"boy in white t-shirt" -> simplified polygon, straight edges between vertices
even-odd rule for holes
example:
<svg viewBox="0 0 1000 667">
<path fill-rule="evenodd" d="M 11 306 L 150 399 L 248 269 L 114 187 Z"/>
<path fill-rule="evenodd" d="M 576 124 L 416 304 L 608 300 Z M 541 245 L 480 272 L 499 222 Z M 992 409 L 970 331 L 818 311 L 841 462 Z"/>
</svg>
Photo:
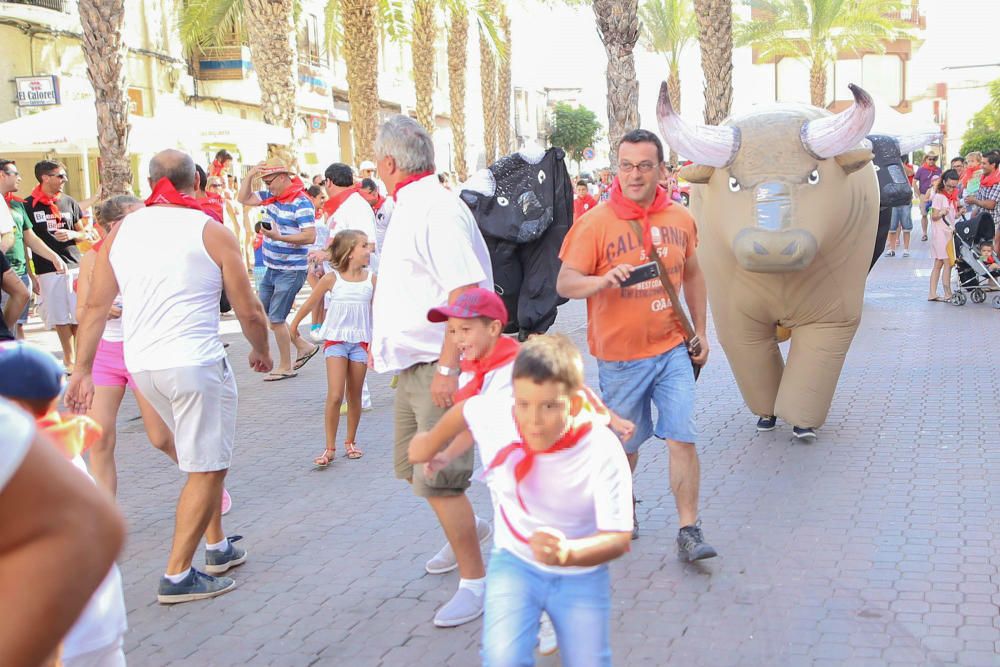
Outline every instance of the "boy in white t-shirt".
<svg viewBox="0 0 1000 667">
<path fill-rule="evenodd" d="M 495 549 L 488 568 L 483 644 L 483 664 L 530 664 L 543 610 L 553 621 L 564 665 L 610 665 L 609 621 L 610 613 L 610 580 L 606 563 L 628 551 L 632 526 L 631 474 L 619 439 L 587 410 L 581 355 L 565 337 L 542 335 L 523 344 L 511 368 L 513 396 L 478 395 L 456 404 L 429 432 L 415 435 L 409 449 L 411 463 L 426 462 L 467 428 L 479 445 L 496 511 Z"/>
</svg>

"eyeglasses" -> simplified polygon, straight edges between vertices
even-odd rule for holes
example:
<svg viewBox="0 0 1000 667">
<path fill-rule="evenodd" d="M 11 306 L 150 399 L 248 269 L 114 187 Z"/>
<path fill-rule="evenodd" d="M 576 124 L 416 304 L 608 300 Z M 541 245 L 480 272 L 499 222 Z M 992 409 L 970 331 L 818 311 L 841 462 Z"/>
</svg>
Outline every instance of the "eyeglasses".
<svg viewBox="0 0 1000 667">
<path fill-rule="evenodd" d="M 657 164 L 650 161 L 646 161 L 636 164 L 627 161 L 619 162 L 619 171 L 625 173 L 629 173 L 636 169 L 638 169 L 640 173 L 649 173 Z"/>
<path fill-rule="evenodd" d="M 280 175 L 276 175 L 269 178 L 264 178 L 261 180 L 265 183 L 264 184 L 269 186 L 274 182 L 279 179 L 284 175 L 282 174 L 278 174 Z"/>
<path fill-rule="evenodd" d="M 210 188 L 219 188 L 223 187 L 223 183 L 219 183 L 215 182 L 217 183 L 209 183 L 207 187 Z"/>
<path fill-rule="evenodd" d="M 45 175 L 54 178 L 58 178 L 64 181 L 68 181 L 68 177 L 66 173 L 51 173 Z"/>
<path fill-rule="evenodd" d="M 3 171 L 4 175 L 11 176 L 18 176 L 20 175 L 18 171 Z"/>
<path fill-rule="evenodd" d="M 958 184 L 957 182 L 945 182 L 944 187 L 947 188 L 955 188 L 959 185 Z"/>
</svg>

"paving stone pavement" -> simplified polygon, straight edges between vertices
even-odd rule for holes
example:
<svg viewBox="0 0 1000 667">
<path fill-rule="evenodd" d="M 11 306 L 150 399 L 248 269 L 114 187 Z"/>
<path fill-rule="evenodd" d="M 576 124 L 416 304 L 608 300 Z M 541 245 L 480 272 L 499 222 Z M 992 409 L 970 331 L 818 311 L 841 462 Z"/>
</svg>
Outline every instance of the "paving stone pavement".
<svg viewBox="0 0 1000 667">
<path fill-rule="evenodd" d="M 845 366 L 830 417 L 814 445 L 796 444 L 784 423 L 773 433 L 757 434 L 713 333 L 713 353 L 698 385 L 703 529 L 722 556 L 693 566 L 679 563 L 673 551 L 677 525 L 662 443 L 647 442 L 636 478 L 641 536 L 629 554 L 613 564 L 612 641 L 615 665 L 1000 665 L 999 527 L 994 510 L 1000 469 L 996 414 L 998 383 L 990 342 L 1000 316 L 988 303 L 961 307 L 925 301 L 928 270 L 927 245 L 916 241 L 913 258 L 882 258 L 868 281 L 864 318 Z M 321 357 L 309 363 L 296 379 L 267 385 L 245 367 L 246 345 L 229 320 L 224 325 L 241 393 L 235 462 L 227 482 L 235 503 L 226 530 L 244 535 L 250 558 L 234 572 L 238 590 L 215 600 L 169 607 L 157 605 L 154 592 L 169 547 L 174 503 L 183 478 L 146 440 L 133 402 L 122 408 L 119 436 L 120 502 L 131 529 L 122 562 L 130 629 L 125 641 L 129 662 L 137 666 L 318 665 L 477 665 L 481 622 L 442 631 L 430 619 L 456 588 L 457 575 L 427 576 L 422 564 L 444 541 L 429 508 L 391 475 L 391 390 L 386 376 L 370 377 L 374 409 L 363 416 L 359 442 L 367 455 L 357 462 L 339 458 L 328 470 L 315 472 L 309 462 L 322 451 L 325 378 Z M 581 302 L 563 307 L 556 328 L 584 346 L 585 314 Z M 477 485 L 470 494 L 480 515 L 490 516 L 486 491 Z M 596 387 L 596 364 L 587 356 L 587 374 Z"/>
</svg>

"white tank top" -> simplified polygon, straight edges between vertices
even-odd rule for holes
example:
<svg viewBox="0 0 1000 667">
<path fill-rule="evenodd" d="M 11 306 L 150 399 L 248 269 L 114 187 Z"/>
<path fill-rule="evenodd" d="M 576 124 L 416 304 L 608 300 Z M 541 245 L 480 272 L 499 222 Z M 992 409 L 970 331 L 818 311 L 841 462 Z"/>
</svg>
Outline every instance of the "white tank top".
<svg viewBox="0 0 1000 667">
<path fill-rule="evenodd" d="M 108 319 L 105 324 L 105 328 L 102 337 L 106 342 L 121 343 L 124 339 L 121 316 L 117 318 Z M 113 303 L 115 307 L 121 308 L 122 304 L 122 299 L 120 293 L 115 299 Z"/>
<path fill-rule="evenodd" d="M 327 313 L 320 334 L 323 340 L 355 343 L 371 341 L 372 318 L 373 274 L 370 270 L 366 279 L 359 282 L 348 282 L 336 271 L 337 279 L 329 294 L 330 298 L 327 307 Z"/>
<path fill-rule="evenodd" d="M 222 286 L 221 268 L 212 260 L 204 246 L 203 233 L 206 224 L 217 224 L 201 212 L 179 207 L 154 206 L 136 211 L 122 221 L 110 253 L 110 260 L 121 291 L 125 364 L 131 373 L 180 367 L 209 365 L 217 362 L 226 355 L 219 334 L 219 308 Z"/>
</svg>

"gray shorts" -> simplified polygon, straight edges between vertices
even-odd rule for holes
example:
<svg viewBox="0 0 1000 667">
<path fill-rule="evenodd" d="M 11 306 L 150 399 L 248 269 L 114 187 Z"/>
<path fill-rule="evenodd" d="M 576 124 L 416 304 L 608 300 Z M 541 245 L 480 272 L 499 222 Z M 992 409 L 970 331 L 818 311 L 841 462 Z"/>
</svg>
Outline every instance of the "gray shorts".
<svg viewBox="0 0 1000 667">
<path fill-rule="evenodd" d="M 142 395 L 147 399 L 174 434 L 179 469 L 184 472 L 211 472 L 230 468 L 235 436 L 238 398 L 237 385 L 227 359 L 223 359 L 208 366 L 191 366 L 133 373 L 133 377 Z"/>
<path fill-rule="evenodd" d="M 447 411 L 434 405 L 430 390 L 431 383 L 436 374 L 436 363 L 426 363 L 413 366 L 399 373 L 394 405 L 394 471 L 397 478 L 411 480 L 414 493 L 421 497 L 452 496 L 460 495 L 469 487 L 474 463 L 474 451 L 471 447 L 468 452 L 450 463 L 447 467 L 430 477 L 425 477 L 422 464 L 415 466 L 408 461 L 408 450 L 410 442 L 416 433 L 429 431 Z"/>
</svg>

